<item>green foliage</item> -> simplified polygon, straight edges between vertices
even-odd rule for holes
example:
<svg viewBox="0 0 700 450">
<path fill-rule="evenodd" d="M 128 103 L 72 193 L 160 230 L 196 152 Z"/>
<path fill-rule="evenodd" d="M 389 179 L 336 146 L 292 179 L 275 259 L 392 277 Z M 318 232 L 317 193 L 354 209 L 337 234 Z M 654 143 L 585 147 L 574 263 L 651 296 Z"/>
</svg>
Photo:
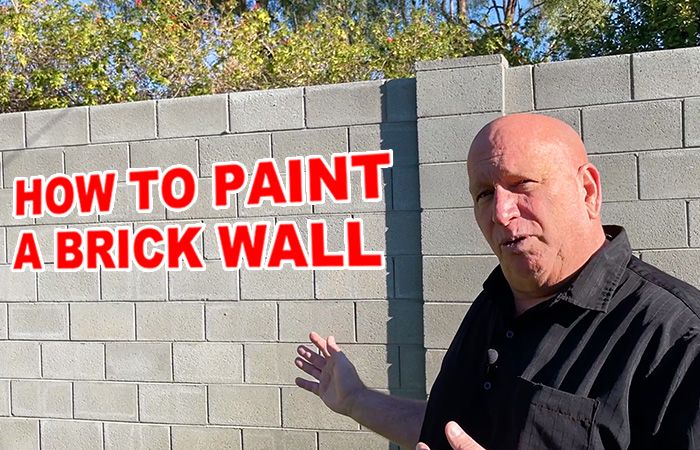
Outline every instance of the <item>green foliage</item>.
<svg viewBox="0 0 700 450">
<path fill-rule="evenodd" d="M 274 7 L 266 1 L 258 1 L 253 8 L 243 0 L 0 0 L 0 111 L 28 110 L 246 90 L 412 76 L 415 61 L 483 54 L 503 53 L 513 65 L 558 59 L 687 46 L 700 44 L 700 0 L 542 0 L 541 4 L 526 0 L 333 0 L 277 0 Z"/>
</svg>

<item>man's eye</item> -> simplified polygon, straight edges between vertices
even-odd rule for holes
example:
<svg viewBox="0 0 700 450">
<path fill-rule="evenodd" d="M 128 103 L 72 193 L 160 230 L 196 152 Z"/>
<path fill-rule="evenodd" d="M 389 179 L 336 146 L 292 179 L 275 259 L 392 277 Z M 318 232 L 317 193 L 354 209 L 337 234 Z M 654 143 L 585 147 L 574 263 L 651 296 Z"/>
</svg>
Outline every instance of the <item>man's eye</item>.
<svg viewBox="0 0 700 450">
<path fill-rule="evenodd" d="M 476 201 L 478 202 L 491 196 L 492 195 L 492 191 L 485 191 L 478 193 L 476 197 Z"/>
</svg>

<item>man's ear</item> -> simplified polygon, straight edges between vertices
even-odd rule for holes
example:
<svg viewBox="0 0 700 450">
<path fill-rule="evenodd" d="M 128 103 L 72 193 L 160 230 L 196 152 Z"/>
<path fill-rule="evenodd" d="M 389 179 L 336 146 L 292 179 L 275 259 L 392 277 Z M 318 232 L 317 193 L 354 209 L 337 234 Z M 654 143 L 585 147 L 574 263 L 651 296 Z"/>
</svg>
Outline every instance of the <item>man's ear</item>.
<svg viewBox="0 0 700 450">
<path fill-rule="evenodd" d="M 589 218 L 594 219 L 600 218 L 600 214 L 602 201 L 602 196 L 600 174 L 597 168 L 592 163 L 587 163 L 579 168 L 578 175 L 581 182 L 581 188 Z"/>
</svg>

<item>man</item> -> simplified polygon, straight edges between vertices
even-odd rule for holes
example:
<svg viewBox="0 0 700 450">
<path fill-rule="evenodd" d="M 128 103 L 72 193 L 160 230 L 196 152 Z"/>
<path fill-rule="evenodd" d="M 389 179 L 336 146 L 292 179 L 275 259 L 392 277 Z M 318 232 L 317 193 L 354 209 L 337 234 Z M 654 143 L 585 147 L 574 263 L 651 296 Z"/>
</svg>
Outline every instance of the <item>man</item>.
<svg viewBox="0 0 700 450">
<path fill-rule="evenodd" d="M 500 263 L 484 283 L 484 288 L 465 317 L 445 357 L 427 403 L 394 398 L 365 388 L 353 367 L 330 336 L 327 341 L 313 332 L 310 339 L 321 351 L 320 355 L 301 345 L 296 365 L 319 381 L 297 380 L 298 385 L 319 395 L 328 406 L 405 447 L 425 450 L 486 448 L 490 450 L 521 448 L 650 448 L 689 449 L 700 445 L 700 291 L 633 257 L 623 228 L 602 226 L 600 214 L 602 200 L 599 171 L 588 161 L 582 141 L 567 124 L 545 116 L 522 114 L 498 118 L 482 129 L 471 144 L 467 164 L 476 221 Z"/>
</svg>

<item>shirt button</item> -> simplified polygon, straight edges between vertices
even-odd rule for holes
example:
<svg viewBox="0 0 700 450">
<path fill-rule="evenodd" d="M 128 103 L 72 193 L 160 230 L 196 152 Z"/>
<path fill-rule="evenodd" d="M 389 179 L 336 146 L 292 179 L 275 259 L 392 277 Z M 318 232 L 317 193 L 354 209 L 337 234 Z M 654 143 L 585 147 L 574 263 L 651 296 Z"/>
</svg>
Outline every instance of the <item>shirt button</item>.
<svg viewBox="0 0 700 450">
<path fill-rule="evenodd" d="M 483 388 L 486 390 L 490 390 L 492 386 L 492 384 L 488 381 L 486 381 L 485 383 L 484 381 Z"/>
<path fill-rule="evenodd" d="M 514 337 L 514 332 L 511 330 L 507 330 L 506 333 L 506 338 L 511 339 Z"/>
</svg>

